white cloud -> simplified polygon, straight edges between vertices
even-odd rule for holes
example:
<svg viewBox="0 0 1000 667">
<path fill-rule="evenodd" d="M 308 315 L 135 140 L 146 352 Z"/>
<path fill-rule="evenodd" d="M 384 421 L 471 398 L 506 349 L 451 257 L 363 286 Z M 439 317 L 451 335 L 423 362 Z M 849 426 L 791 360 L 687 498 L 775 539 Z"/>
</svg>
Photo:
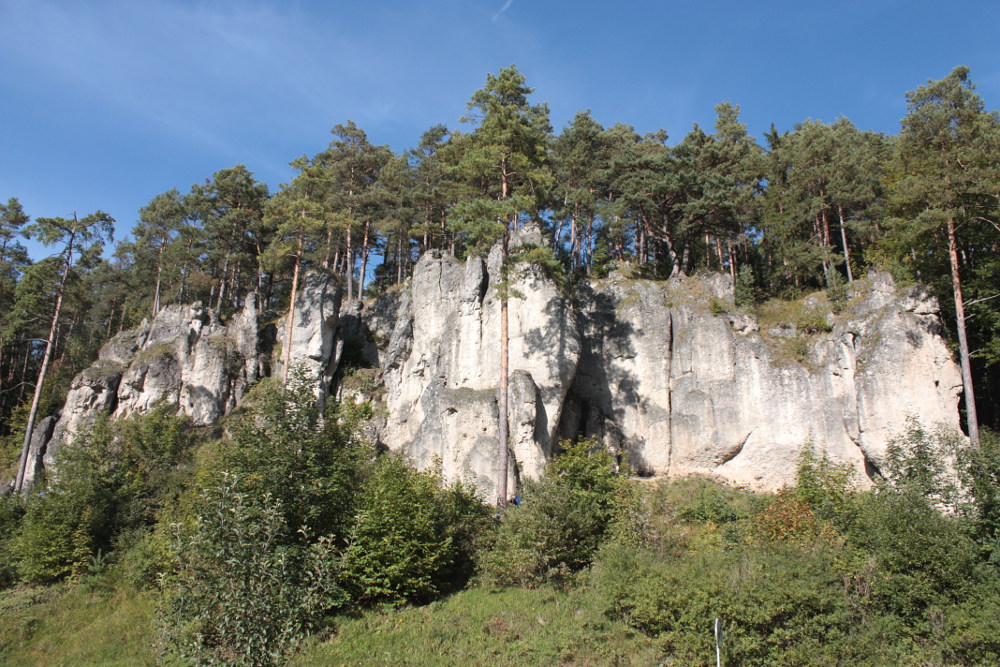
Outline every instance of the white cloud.
<svg viewBox="0 0 1000 667">
<path fill-rule="evenodd" d="M 512 4 L 514 0 L 505 0 L 505 1 L 500 10 L 493 16 L 492 21 L 497 21 L 500 16 L 506 11 L 507 11 Z"/>
</svg>

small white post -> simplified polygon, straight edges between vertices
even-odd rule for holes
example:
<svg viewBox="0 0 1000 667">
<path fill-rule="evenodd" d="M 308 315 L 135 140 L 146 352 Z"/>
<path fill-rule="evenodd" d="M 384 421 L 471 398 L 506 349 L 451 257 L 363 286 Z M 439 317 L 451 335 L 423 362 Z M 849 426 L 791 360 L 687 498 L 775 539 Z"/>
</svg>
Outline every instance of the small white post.
<svg viewBox="0 0 1000 667">
<path fill-rule="evenodd" d="M 716 642 L 716 661 L 717 667 L 721 667 L 721 648 L 723 640 L 723 631 L 721 622 L 719 618 L 716 618 L 714 624 L 714 634 Z"/>
</svg>

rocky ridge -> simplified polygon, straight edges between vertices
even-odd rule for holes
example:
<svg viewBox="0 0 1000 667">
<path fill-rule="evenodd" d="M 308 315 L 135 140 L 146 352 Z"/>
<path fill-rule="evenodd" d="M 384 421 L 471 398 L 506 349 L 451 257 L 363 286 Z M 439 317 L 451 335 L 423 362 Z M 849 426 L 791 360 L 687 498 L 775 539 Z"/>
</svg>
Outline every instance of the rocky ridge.
<svg viewBox="0 0 1000 667">
<path fill-rule="evenodd" d="M 799 452 L 806 443 L 857 469 L 863 482 L 882 465 L 888 443 L 908 419 L 959 430 L 960 374 L 942 337 L 936 302 L 918 287 L 900 291 L 886 275 L 874 274 L 835 312 L 818 295 L 798 305 L 813 315 L 806 324 L 764 322 L 735 308 L 731 279 L 721 275 L 657 282 L 615 277 L 583 284 L 570 299 L 534 267 L 520 270 L 510 307 L 510 381 L 511 483 L 539 475 L 561 438 L 596 437 L 638 475 L 708 474 L 770 490 L 792 480 Z M 495 481 L 499 347 L 498 252 L 461 262 L 446 253 L 427 253 L 419 260 L 410 283 L 373 301 L 342 304 L 330 278 L 310 275 L 296 302 L 291 349 L 283 350 L 285 318 L 266 324 L 252 302 L 225 323 L 203 306 L 168 306 L 150 322 L 115 337 L 101 352 L 97 362 L 74 379 L 61 413 L 40 421 L 27 471 L 31 477 L 56 465 L 58 449 L 103 413 L 123 418 L 167 401 L 198 425 L 210 425 L 233 410 L 250 386 L 261 377 L 279 373 L 285 359 L 302 368 L 321 402 L 333 391 L 343 400 L 375 399 L 379 404 L 369 435 L 382 446 L 400 451 L 420 467 L 439 466 L 445 478 L 473 481 L 484 497 L 492 497 Z M 360 385 L 350 380 L 361 372 L 371 381 Z"/>
</svg>

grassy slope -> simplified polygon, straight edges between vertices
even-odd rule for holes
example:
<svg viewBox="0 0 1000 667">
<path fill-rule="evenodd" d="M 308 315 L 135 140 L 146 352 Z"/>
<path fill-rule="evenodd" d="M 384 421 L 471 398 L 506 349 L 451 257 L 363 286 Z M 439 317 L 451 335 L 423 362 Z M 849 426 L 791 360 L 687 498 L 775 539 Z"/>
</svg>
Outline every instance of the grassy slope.
<svg viewBox="0 0 1000 667">
<path fill-rule="evenodd" d="M 152 595 L 131 592 L 102 590 L 93 586 L 65 583 L 46 587 L 18 588 L 0 592 L 0 663 L 7 665 L 156 665 L 153 625 L 155 601 Z"/>
<path fill-rule="evenodd" d="M 313 639 L 292 664 L 479 665 L 566 664 L 589 665 L 606 664 L 637 665 L 658 664 L 662 657 L 652 640 L 602 616 L 586 590 L 560 591 L 551 588 L 494 590 L 475 587 L 428 606 L 376 609 L 359 616 L 336 618 L 337 633 L 325 641 Z M 81 584 L 61 584 L 52 586 L 8 590 L 0 594 L 0 664 L 9 665 L 157 665 L 154 594 L 119 590 L 109 591 Z"/>
<path fill-rule="evenodd" d="M 340 620 L 337 635 L 325 642 L 307 646 L 295 664 L 363 665 L 372 663 L 390 665 L 541 665 L 566 664 L 589 665 L 637 665 L 658 664 L 662 657 L 650 639 L 629 629 L 622 623 L 608 620 L 599 612 L 586 590 L 560 591 L 549 588 L 493 590 L 477 586 L 428 606 L 373 611 L 357 618 Z"/>
</svg>

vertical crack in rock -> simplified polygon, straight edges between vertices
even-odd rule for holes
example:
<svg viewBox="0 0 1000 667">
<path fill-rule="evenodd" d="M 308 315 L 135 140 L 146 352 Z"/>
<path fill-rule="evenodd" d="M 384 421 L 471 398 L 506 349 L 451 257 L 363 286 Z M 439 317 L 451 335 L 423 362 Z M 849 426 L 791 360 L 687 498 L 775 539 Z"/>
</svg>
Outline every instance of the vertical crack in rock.
<svg viewBox="0 0 1000 667">
<path fill-rule="evenodd" d="M 672 370 L 676 331 L 676 320 L 673 315 L 673 311 L 668 309 L 666 316 L 668 321 L 668 347 L 666 356 L 665 381 L 666 416 L 667 424 L 666 428 L 667 442 L 667 467 L 665 473 L 669 477 L 673 463 L 673 444 L 672 401 L 673 381 Z"/>
</svg>

